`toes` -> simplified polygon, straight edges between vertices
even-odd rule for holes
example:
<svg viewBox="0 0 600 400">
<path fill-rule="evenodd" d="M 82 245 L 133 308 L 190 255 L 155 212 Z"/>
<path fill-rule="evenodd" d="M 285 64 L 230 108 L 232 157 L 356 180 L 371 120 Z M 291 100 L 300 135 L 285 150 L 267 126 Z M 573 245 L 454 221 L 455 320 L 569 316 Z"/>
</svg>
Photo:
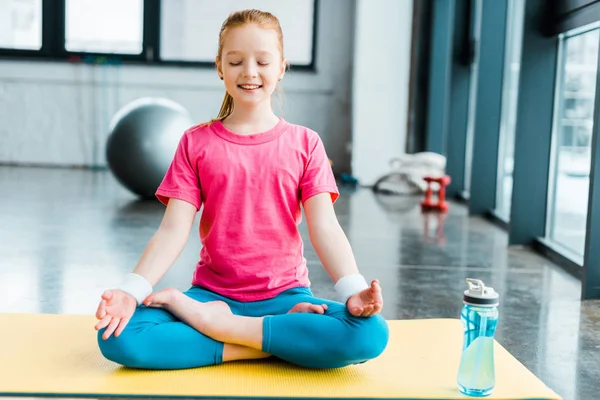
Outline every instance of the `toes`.
<svg viewBox="0 0 600 400">
<path fill-rule="evenodd" d="M 300 307 L 299 308 L 299 312 L 312 313 L 316 313 L 320 314 L 324 312 L 321 306 L 319 305 L 308 303 L 301 303 Z"/>
<path fill-rule="evenodd" d="M 324 313 L 323 312 L 323 310 L 321 306 L 317 305 L 311 305 L 308 307 L 308 311 L 320 314 Z"/>
<path fill-rule="evenodd" d="M 314 306 L 318 314 L 324 314 L 327 309 L 327 306 L 323 304 L 324 305 L 316 305 Z"/>
<path fill-rule="evenodd" d="M 155 293 L 148 296 L 144 302 L 148 306 L 154 305 L 157 306 L 168 304 L 172 301 L 175 295 L 174 290 L 170 289 L 166 289 Z"/>
<path fill-rule="evenodd" d="M 288 313 L 313 313 L 324 314 L 328 308 L 327 304 L 314 304 L 306 302 L 302 302 L 295 305 Z"/>
<path fill-rule="evenodd" d="M 144 305 L 149 306 L 153 303 L 154 299 L 154 295 L 150 295 L 144 299 L 143 302 Z"/>
</svg>

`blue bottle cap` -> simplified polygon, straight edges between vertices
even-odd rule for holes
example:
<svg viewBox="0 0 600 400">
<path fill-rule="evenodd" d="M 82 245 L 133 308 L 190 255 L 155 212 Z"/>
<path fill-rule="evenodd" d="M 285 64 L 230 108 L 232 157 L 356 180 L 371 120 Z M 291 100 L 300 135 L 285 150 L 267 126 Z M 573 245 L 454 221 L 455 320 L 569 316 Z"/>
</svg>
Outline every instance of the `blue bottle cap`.
<svg viewBox="0 0 600 400">
<path fill-rule="evenodd" d="M 489 306 L 487 307 L 497 306 L 499 303 L 499 294 L 491 287 L 486 287 L 482 281 L 477 279 L 467 278 L 466 281 L 470 289 L 464 291 L 464 295 L 463 300 L 465 304 L 469 304 L 477 306 Z"/>
</svg>

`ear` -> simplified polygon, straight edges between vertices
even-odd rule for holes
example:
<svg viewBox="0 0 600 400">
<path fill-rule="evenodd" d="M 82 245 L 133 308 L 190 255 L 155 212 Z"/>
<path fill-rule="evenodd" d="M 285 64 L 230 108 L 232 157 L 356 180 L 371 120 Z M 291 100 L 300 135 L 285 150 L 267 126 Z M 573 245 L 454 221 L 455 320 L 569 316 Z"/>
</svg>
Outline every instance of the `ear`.
<svg viewBox="0 0 600 400">
<path fill-rule="evenodd" d="M 222 64 L 220 58 L 217 56 L 215 59 L 216 66 L 217 68 L 217 72 L 220 79 L 223 80 Z"/>
<path fill-rule="evenodd" d="M 282 61 L 282 63 L 280 73 L 279 80 L 283 79 L 283 77 L 287 68 L 287 64 L 288 62 L 286 58 L 285 57 Z"/>
</svg>

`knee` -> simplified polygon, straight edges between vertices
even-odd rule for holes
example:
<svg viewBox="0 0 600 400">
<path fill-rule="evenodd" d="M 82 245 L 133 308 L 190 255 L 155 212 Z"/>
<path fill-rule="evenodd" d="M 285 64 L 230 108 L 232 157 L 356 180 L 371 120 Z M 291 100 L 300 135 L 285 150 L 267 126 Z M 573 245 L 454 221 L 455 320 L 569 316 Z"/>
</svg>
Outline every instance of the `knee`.
<svg viewBox="0 0 600 400">
<path fill-rule="evenodd" d="M 349 358 L 359 363 L 364 362 L 377 357 L 384 351 L 387 346 L 389 339 L 389 329 L 386 321 L 380 314 L 365 318 L 360 318 L 355 333 L 352 338 L 352 343 L 347 347 L 350 352 Z"/>
<path fill-rule="evenodd" d="M 144 359 L 144 352 L 135 343 L 135 339 L 124 331 L 118 338 L 113 335 L 106 340 L 101 337 L 105 330 L 106 329 L 100 329 L 97 336 L 99 348 L 103 356 L 107 359 L 121 365 L 134 368 L 143 368 L 147 367 L 146 362 Z"/>
</svg>

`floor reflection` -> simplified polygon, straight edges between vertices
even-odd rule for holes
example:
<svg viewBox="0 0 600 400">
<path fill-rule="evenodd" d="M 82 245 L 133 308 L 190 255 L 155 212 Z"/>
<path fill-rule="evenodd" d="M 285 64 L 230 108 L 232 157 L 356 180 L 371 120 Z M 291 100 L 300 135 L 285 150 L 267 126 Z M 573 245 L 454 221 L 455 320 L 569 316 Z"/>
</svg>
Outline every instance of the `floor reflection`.
<svg viewBox="0 0 600 400">
<path fill-rule="evenodd" d="M 385 300 L 383 314 L 387 319 L 458 317 L 467 276 L 481 279 L 501 293 L 500 321 L 497 333 L 497 340 L 551 388 L 567 399 L 595 399 L 600 388 L 600 302 L 594 301 L 580 302 L 580 282 L 544 259 L 524 249 L 507 248 L 507 236 L 504 231 L 482 219 L 469 217 L 463 206 L 453 203 L 448 215 L 421 214 L 418 197 L 377 196 L 367 189 L 344 189 L 335 209 L 351 243 L 361 271 L 369 279 L 377 278 L 381 281 Z M 118 185 L 107 171 L 96 171 L 0 167 L 0 176 L 4 195 L 0 197 L 0 253 L 0 312 L 55 313 L 94 313 L 101 291 L 117 283 L 123 274 L 131 271 L 148 241 L 160 223 L 164 207 L 156 201 L 139 201 Z M 158 286 L 187 289 L 200 248 L 197 217 L 188 243 L 181 256 Z M 330 298 L 333 294 L 332 285 L 310 243 L 304 221 L 299 228 L 304 239 L 314 294 Z"/>
</svg>

